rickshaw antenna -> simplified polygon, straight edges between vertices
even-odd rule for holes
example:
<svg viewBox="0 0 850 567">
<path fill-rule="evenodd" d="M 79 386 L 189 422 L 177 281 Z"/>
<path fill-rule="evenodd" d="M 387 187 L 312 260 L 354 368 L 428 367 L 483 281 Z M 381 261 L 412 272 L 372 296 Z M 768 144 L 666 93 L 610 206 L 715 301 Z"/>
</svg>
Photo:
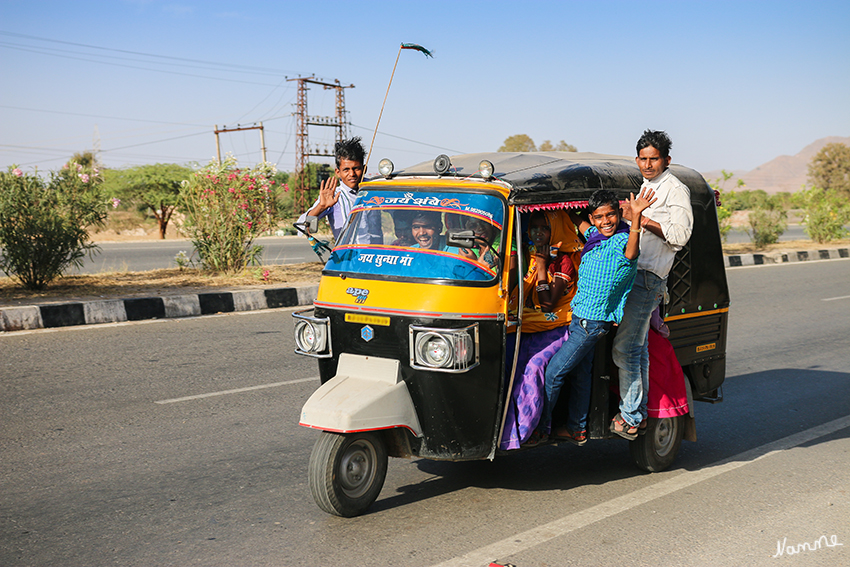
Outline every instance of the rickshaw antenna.
<svg viewBox="0 0 850 567">
<path fill-rule="evenodd" d="M 411 49 L 422 52 L 427 58 L 429 57 L 433 58 L 433 52 L 419 45 L 410 43 L 401 43 L 394 65 L 379 115 L 367 155 L 366 161 L 364 164 L 364 170 L 365 170 L 372 152 L 373 146 L 379 125 L 394 75 L 400 56 L 401 51 L 404 49 Z"/>
</svg>

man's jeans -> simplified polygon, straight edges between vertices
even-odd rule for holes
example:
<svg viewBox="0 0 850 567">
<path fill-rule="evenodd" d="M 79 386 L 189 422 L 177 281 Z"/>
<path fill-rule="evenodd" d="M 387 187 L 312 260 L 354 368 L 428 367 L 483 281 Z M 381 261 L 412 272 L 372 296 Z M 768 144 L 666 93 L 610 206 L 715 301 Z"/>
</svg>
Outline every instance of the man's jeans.
<svg viewBox="0 0 850 567">
<path fill-rule="evenodd" d="M 611 322 L 589 320 L 573 317 L 570 326 L 568 339 L 554 355 L 547 365 L 545 373 L 545 386 L 546 394 L 539 428 L 544 432 L 550 424 L 552 413 L 567 374 L 575 368 L 577 373 L 571 383 L 568 407 L 569 411 L 567 426 L 570 431 L 576 432 L 585 430 L 590 403 L 592 368 L 595 346 L 599 339 L 605 335 L 611 327 Z"/>
<path fill-rule="evenodd" d="M 623 419 L 630 425 L 636 426 L 647 417 L 647 396 L 649 385 L 648 333 L 652 313 L 662 300 L 666 287 L 666 278 L 660 278 L 654 273 L 643 270 L 638 270 L 635 281 L 626 301 L 623 318 L 613 342 L 613 360 L 619 370 L 620 410 Z"/>
</svg>

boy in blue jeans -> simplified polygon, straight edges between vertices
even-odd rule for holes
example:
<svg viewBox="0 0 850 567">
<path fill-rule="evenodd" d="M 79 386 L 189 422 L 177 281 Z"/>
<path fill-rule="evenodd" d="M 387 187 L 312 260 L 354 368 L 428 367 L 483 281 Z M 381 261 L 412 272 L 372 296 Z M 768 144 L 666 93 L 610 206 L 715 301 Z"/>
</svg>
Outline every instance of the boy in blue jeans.
<svg viewBox="0 0 850 567">
<path fill-rule="evenodd" d="M 573 370 L 577 370 L 575 378 L 571 381 L 567 424 L 551 431 L 552 439 L 567 440 L 581 446 L 587 442 L 586 422 L 590 403 L 592 363 L 596 342 L 608 332 L 613 324 L 621 321 L 626 298 L 635 278 L 639 248 L 641 213 L 655 201 L 652 189 L 641 190 L 637 198 L 631 193 L 629 199 L 632 215 L 631 227 L 622 220 L 619 201 L 614 193 L 600 188 L 592 194 L 589 201 L 590 222 L 579 219 L 571 210 L 571 217 L 586 239 L 578 274 L 577 292 L 572 301 L 572 317 L 568 339 L 548 363 L 545 374 L 545 399 L 539 428 L 529 441 L 534 445 L 544 440 L 551 421 L 552 413 L 567 374 Z"/>
</svg>

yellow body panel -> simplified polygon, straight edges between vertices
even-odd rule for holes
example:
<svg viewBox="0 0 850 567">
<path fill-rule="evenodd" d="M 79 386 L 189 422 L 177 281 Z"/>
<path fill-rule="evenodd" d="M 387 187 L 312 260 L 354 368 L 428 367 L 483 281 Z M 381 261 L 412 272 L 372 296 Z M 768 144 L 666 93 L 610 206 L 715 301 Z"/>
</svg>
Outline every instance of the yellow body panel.
<svg viewBox="0 0 850 567">
<path fill-rule="evenodd" d="M 467 287 L 463 286 L 363 279 L 352 277 L 322 276 L 315 304 L 332 307 L 349 308 L 353 310 L 380 313 L 418 313 L 425 317 L 445 315 L 504 315 L 506 308 L 505 297 L 500 297 L 498 285 L 494 282 L 490 287 Z"/>
</svg>

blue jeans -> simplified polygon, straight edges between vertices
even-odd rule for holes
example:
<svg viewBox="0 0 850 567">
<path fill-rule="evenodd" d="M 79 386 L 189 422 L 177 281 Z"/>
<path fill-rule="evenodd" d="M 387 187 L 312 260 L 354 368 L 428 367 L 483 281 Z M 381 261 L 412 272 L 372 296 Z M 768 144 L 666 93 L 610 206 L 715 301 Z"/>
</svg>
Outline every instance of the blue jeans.
<svg viewBox="0 0 850 567">
<path fill-rule="evenodd" d="M 619 370 L 620 414 L 629 425 L 636 426 L 647 417 L 647 397 L 649 386 L 648 332 L 652 313 L 660 303 L 665 292 L 667 279 L 645 270 L 638 270 L 633 286 L 626 300 L 623 318 L 613 342 L 613 360 Z"/>
<path fill-rule="evenodd" d="M 568 339 L 554 355 L 547 365 L 545 373 L 545 399 L 539 429 L 546 431 L 550 427 L 553 410 L 566 377 L 569 372 L 576 368 L 576 375 L 571 383 L 568 407 L 569 411 L 567 427 L 572 433 L 585 430 L 590 403 L 592 368 L 595 346 L 598 340 L 610 330 L 611 322 L 589 320 L 573 317 L 570 326 Z"/>
</svg>

